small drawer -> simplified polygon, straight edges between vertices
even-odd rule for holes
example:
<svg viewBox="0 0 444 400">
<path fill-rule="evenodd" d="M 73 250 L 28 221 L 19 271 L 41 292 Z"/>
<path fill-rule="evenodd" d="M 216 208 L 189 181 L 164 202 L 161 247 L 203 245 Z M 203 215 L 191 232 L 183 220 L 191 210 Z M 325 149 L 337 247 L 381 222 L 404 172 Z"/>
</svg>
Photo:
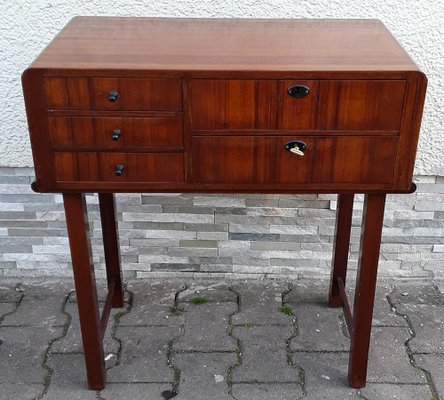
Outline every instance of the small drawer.
<svg viewBox="0 0 444 400">
<path fill-rule="evenodd" d="M 108 182 L 183 182 L 184 178 L 183 165 L 183 153 L 118 153 L 74 152 L 57 152 L 55 155 L 55 162 L 56 180 L 60 182 L 67 181 Z"/>
<path fill-rule="evenodd" d="M 113 149 L 117 150 L 148 149 L 152 150 L 169 149 L 181 149 L 183 146 L 182 119 L 178 117 L 87 117 L 49 116 L 49 129 L 53 148 L 57 150 L 74 150 L 79 149 L 104 150 Z"/>
<path fill-rule="evenodd" d="M 178 79 L 150 78 L 56 78 L 44 78 L 44 87 L 48 109 L 99 110 L 131 110 L 135 111 L 158 110 L 182 110 L 181 81 Z"/>
<path fill-rule="evenodd" d="M 245 184 L 264 183 L 306 184 L 310 183 L 335 184 L 339 183 L 358 184 L 388 184 L 392 182 L 398 142 L 397 136 L 350 136 L 330 136 L 326 137 L 298 136 L 261 137 L 250 135 L 243 136 L 193 136 L 192 180 L 196 182 Z M 303 142 L 306 147 L 299 155 L 286 149 L 285 145 L 293 140 Z"/>
</svg>

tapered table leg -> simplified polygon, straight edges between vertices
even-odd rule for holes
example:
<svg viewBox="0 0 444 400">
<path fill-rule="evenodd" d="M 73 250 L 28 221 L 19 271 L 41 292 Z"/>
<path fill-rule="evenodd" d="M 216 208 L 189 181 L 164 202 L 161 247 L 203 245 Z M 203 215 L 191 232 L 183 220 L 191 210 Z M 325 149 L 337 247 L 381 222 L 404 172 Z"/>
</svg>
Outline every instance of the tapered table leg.
<svg viewBox="0 0 444 400">
<path fill-rule="evenodd" d="M 111 304 L 113 308 L 123 307 L 123 293 L 120 260 L 120 252 L 117 225 L 115 202 L 115 198 L 113 193 L 99 193 L 99 201 L 101 220 L 103 239 L 106 266 L 108 286 L 109 288 L 111 284 L 114 284 L 114 290 Z"/>
<path fill-rule="evenodd" d="M 84 349 L 87 374 L 88 388 L 96 390 L 100 390 L 104 388 L 105 384 L 105 369 L 103 347 L 101 337 L 99 311 L 94 271 L 92 260 L 89 232 L 89 226 L 86 205 L 84 194 L 76 193 L 70 193 L 68 194 L 63 194 L 68 233 L 74 276 L 79 315 Z"/>
<path fill-rule="evenodd" d="M 351 342 L 349 364 L 349 382 L 351 387 L 358 388 L 364 387 L 366 383 L 367 368 L 374 300 L 376 284 L 378 262 L 382 230 L 383 226 L 383 218 L 385 203 L 385 194 L 367 194 L 365 197 L 363 215 L 361 238 L 361 244 L 354 302 L 353 317 L 353 328 L 351 338 Z"/>
<path fill-rule="evenodd" d="M 342 305 L 338 282 L 338 278 L 342 278 L 344 285 L 345 285 L 347 269 L 352 218 L 354 194 L 340 194 L 338 197 L 338 204 L 336 216 L 335 241 L 334 246 L 330 284 L 329 301 L 330 306 L 334 307 L 338 307 Z"/>
</svg>

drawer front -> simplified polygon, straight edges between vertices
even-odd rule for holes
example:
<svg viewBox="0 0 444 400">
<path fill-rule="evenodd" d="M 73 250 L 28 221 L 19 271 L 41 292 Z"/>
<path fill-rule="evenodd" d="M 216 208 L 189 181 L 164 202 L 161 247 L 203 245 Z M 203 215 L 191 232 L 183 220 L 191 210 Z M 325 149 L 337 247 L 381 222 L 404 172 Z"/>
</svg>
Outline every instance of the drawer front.
<svg viewBox="0 0 444 400">
<path fill-rule="evenodd" d="M 395 132 L 399 131 L 404 99 L 405 80 L 232 80 L 197 79 L 190 82 L 192 130 L 250 130 L 254 129 L 273 130 L 337 130 L 342 131 Z"/>
<path fill-rule="evenodd" d="M 316 129 L 317 123 L 318 89 L 319 81 L 296 80 L 298 81 L 282 81 L 280 85 L 281 104 L 281 114 L 279 120 L 279 124 L 278 128 L 283 129 L 290 129 L 294 130 L 303 129 Z"/>
<path fill-rule="evenodd" d="M 183 154 L 179 153 L 123 153 L 69 152 L 56 152 L 55 159 L 56 180 L 60 182 L 67 181 L 122 182 L 183 182 L 184 178 L 183 165 Z"/>
<path fill-rule="evenodd" d="M 182 110 L 181 81 L 178 79 L 148 78 L 44 78 L 44 88 L 48 109 L 99 110 Z"/>
<path fill-rule="evenodd" d="M 125 150 L 138 149 L 157 149 L 182 148 L 183 144 L 182 123 L 182 118 L 165 117 L 83 117 L 49 116 L 49 127 L 52 145 L 56 150 L 83 149 L 105 149 Z"/>
<path fill-rule="evenodd" d="M 265 80 L 225 80 L 198 79 L 190 81 L 191 111 L 192 130 L 240 130 L 263 129 L 273 130 L 278 129 L 315 129 L 317 120 L 317 94 L 318 82 L 305 80 L 293 81 Z M 307 87 L 308 91 L 306 95 L 290 95 L 288 89 L 294 85 Z"/>
<path fill-rule="evenodd" d="M 191 94 L 192 114 L 191 119 L 193 128 L 209 130 L 218 129 L 255 129 L 256 104 L 255 102 L 256 96 L 256 80 L 216 80 L 198 79 L 191 81 Z"/>
<path fill-rule="evenodd" d="M 401 116 L 404 99 L 405 81 L 401 80 L 330 80 L 320 82 L 319 107 L 319 129 L 346 130 L 389 131 L 399 131 Z"/>
<path fill-rule="evenodd" d="M 290 184 L 311 183 L 356 183 L 387 184 L 392 183 L 398 138 L 391 136 L 384 137 L 362 136 L 352 137 L 336 136 L 324 137 L 296 136 L 293 140 L 304 141 L 307 147 L 302 157 L 285 149 L 285 144 L 294 138 L 284 137 L 261 137 L 246 135 L 244 136 L 193 136 L 192 181 L 197 182 L 244 184 L 251 183 L 286 183 Z"/>
</svg>

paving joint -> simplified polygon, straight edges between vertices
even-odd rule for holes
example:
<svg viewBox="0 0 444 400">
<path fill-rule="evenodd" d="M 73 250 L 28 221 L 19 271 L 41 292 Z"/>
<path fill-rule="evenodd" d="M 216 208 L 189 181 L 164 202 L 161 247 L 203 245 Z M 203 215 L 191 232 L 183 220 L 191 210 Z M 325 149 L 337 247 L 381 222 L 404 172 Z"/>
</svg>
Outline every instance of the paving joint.
<svg viewBox="0 0 444 400">
<path fill-rule="evenodd" d="M 291 336 L 287 338 L 286 343 L 287 361 L 288 365 L 296 370 L 297 380 L 296 378 L 295 382 L 290 382 L 300 385 L 304 393 L 304 389 L 305 383 L 300 374 L 302 367 L 293 361 L 293 356 L 294 352 L 291 350 L 290 345 L 291 341 L 298 335 L 296 335 L 297 329 L 297 321 L 295 316 L 293 316 L 291 324 L 292 324 L 292 330 Z"/>
<path fill-rule="evenodd" d="M 66 306 L 68 303 L 70 297 L 75 291 L 70 291 L 65 297 L 62 304 L 61 310 L 60 310 L 62 314 L 66 315 L 67 318 L 65 323 L 62 326 L 62 333 L 61 335 L 50 340 L 43 359 L 42 366 L 46 371 L 46 375 L 44 378 L 43 386 L 43 390 L 36 400 L 39 400 L 45 397 L 49 388 L 51 381 L 53 373 L 53 369 L 49 366 L 48 361 L 49 357 L 51 353 L 51 348 L 53 344 L 62 339 L 66 336 L 70 325 L 72 320 L 72 316 L 66 311 Z"/>
<path fill-rule="evenodd" d="M 234 350 L 173 350 L 172 354 L 231 354 L 235 352 Z M 182 336 L 182 335 L 177 336 L 174 340 Z"/>
<path fill-rule="evenodd" d="M 357 390 L 356 393 L 357 397 L 363 400 L 372 400 L 370 399 L 369 399 L 366 397 L 365 396 L 361 391 L 362 390 Z"/>
<path fill-rule="evenodd" d="M 0 328 L 8 325 L 2 325 L 3 320 L 6 316 L 11 315 L 17 312 L 18 309 L 21 305 L 25 296 L 24 291 L 21 287 L 21 283 L 17 283 L 19 284 L 15 285 L 14 290 L 20 292 L 20 297 L 18 300 L 9 302 L 4 302 L 2 303 L 9 304 L 14 304 L 15 306 L 13 310 L 4 314 L 0 316 Z"/>
<path fill-rule="evenodd" d="M 299 353 L 312 354 L 310 353 L 319 354 L 347 354 L 350 352 L 347 350 L 307 350 L 299 349 L 297 350 L 293 350 L 292 353 Z"/>
<path fill-rule="evenodd" d="M 293 357 L 295 352 L 291 350 L 291 340 L 300 335 L 300 333 L 297 316 L 293 313 L 291 322 L 292 328 L 292 333 L 290 337 L 286 341 L 287 362 L 290 366 L 296 370 L 297 377 L 296 381 L 290 383 L 295 383 L 301 386 L 303 396 L 304 398 L 307 394 L 305 386 L 305 372 L 301 366 L 294 362 Z M 289 303 L 285 303 L 285 298 L 293 289 L 293 285 L 289 284 L 287 292 L 282 293 L 282 306 Z"/>
<path fill-rule="evenodd" d="M 236 385 L 241 384 L 250 384 L 265 385 L 284 384 L 295 384 L 295 382 L 290 380 L 291 381 L 286 380 L 282 380 L 270 381 L 265 382 L 257 380 L 246 380 L 244 381 L 238 381 L 237 380 Z"/>
<path fill-rule="evenodd" d="M 227 377 L 228 395 L 233 398 L 237 400 L 235 396 L 232 394 L 233 386 L 233 381 L 232 376 L 233 370 L 241 365 L 242 361 L 242 350 L 241 345 L 239 339 L 233 336 L 233 327 L 234 325 L 232 320 L 235 315 L 240 312 L 240 297 L 239 293 L 235 291 L 231 286 L 227 289 L 236 295 L 236 301 L 237 309 L 230 314 L 228 318 L 227 330 L 227 334 L 235 340 L 237 344 L 236 349 L 236 363 L 230 366 L 227 370 Z"/>
<path fill-rule="evenodd" d="M 130 312 L 133 306 L 133 300 L 134 296 L 132 292 L 128 289 L 126 285 L 123 285 L 123 291 L 127 293 L 128 297 L 127 305 L 124 311 L 121 311 L 114 315 L 113 322 L 111 328 L 111 332 L 110 337 L 118 343 L 118 348 L 116 356 L 116 360 L 114 364 L 107 367 L 106 370 L 108 371 L 113 368 L 119 365 L 121 361 L 122 347 L 122 341 L 116 336 L 119 323 L 122 317 Z"/>
<path fill-rule="evenodd" d="M 176 340 L 184 335 L 185 331 L 185 322 L 179 324 L 179 334 L 168 342 L 166 354 L 167 358 L 167 366 L 173 370 L 173 380 L 171 383 L 172 388 L 171 392 L 167 391 L 162 392 L 161 395 L 166 399 L 170 399 L 176 396 L 179 392 L 179 387 L 180 381 L 181 371 L 172 361 L 173 355 L 179 352 L 173 350 L 173 345 Z M 181 289 L 176 292 L 174 298 L 174 305 L 170 308 L 170 312 L 177 312 L 182 313 L 183 311 L 179 305 L 179 295 L 187 289 L 187 285 L 183 284 Z"/>
<path fill-rule="evenodd" d="M 392 289 L 391 293 L 386 296 L 388 302 L 395 314 L 405 319 L 408 325 L 408 330 L 411 337 L 407 339 L 404 343 L 405 348 L 411 364 L 413 367 L 423 372 L 426 378 L 427 384 L 432 394 L 432 400 L 442 400 L 438 392 L 430 371 L 420 367 L 416 362 L 414 358 L 414 354 L 410 347 L 410 341 L 417 336 L 412 323 L 409 316 L 399 311 L 397 307 L 395 302 L 392 300 L 391 295 L 394 291 Z"/>
</svg>

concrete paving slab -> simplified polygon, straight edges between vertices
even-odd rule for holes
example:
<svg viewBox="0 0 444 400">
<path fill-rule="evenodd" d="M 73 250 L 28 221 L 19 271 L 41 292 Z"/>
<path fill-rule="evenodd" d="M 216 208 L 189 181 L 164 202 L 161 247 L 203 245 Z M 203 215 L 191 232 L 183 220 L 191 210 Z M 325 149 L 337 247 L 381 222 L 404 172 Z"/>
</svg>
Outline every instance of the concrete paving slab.
<svg viewBox="0 0 444 400">
<path fill-rule="evenodd" d="M 66 297 L 73 289 L 73 280 L 63 280 L 52 278 L 41 280 L 40 278 L 39 280 L 27 281 L 19 284 L 18 289 L 22 292 L 24 296 L 30 296 L 30 297 L 43 299 L 49 296 L 52 297 Z"/>
<path fill-rule="evenodd" d="M 10 400 L 14 399 L 27 400 L 34 400 L 40 397 L 43 392 L 44 388 L 44 384 L 31 384 L 15 383 L 0 383 L 0 400 Z"/>
<path fill-rule="evenodd" d="M 85 364 L 82 354 L 52 354 L 49 358 L 47 364 L 52 369 L 51 382 L 43 399 L 46 400 L 96 400 L 96 392 L 87 389 Z"/>
<path fill-rule="evenodd" d="M 444 398 L 444 354 L 425 354 L 423 355 L 414 355 L 414 359 L 417 365 L 421 368 L 429 372 L 432 380 L 433 385 L 441 399 Z"/>
<path fill-rule="evenodd" d="M 182 308 L 178 307 L 174 307 L 174 301 L 172 301 L 170 305 L 164 304 L 135 304 L 127 314 L 123 315 L 119 322 L 119 326 L 166 326 L 171 325 L 175 326 L 184 324 L 185 322 Z"/>
<path fill-rule="evenodd" d="M 164 400 L 168 398 L 161 394 L 172 390 L 171 389 L 171 385 L 166 384 L 144 383 L 131 383 L 133 384 L 125 383 L 120 384 L 118 383 L 109 383 L 104 390 L 100 392 L 101 400 Z"/>
<path fill-rule="evenodd" d="M 299 400 L 303 398 L 302 386 L 294 383 L 282 383 L 272 384 L 268 383 L 264 384 L 254 383 L 243 383 L 241 384 L 233 384 L 232 393 L 232 397 L 236 400 L 252 400 L 250 399 L 259 400 Z"/>
<path fill-rule="evenodd" d="M 350 341 L 344 334 L 339 318 L 342 313 L 341 309 L 334 309 L 330 308 L 325 305 L 317 303 L 312 304 L 308 303 L 302 303 L 295 306 L 293 310 L 297 319 L 298 333 L 290 342 L 290 346 L 291 350 L 308 351 L 348 351 L 350 346 Z"/>
<path fill-rule="evenodd" d="M 178 327 L 156 327 L 119 327 L 116 332 L 116 338 L 118 338 L 122 346 L 120 358 L 118 365 L 108 370 L 107 378 L 108 382 L 148 382 L 157 383 L 164 382 L 168 383 L 173 381 L 174 375 L 173 369 L 167 365 L 168 353 L 168 344 L 181 334 Z"/>
<path fill-rule="evenodd" d="M 50 341 L 58 337 L 63 333 L 61 328 L 44 326 L 46 327 L 1 327 L 0 330 L 0 383 L 30 383 L 43 384 L 45 378 L 48 372 L 43 366 L 44 357 L 49 347 Z"/>
<path fill-rule="evenodd" d="M 191 302 L 194 298 L 199 297 L 204 298 L 208 301 L 213 302 L 231 302 L 238 303 L 237 294 L 230 290 L 228 285 L 223 282 L 215 282 L 208 284 L 196 284 L 188 285 L 186 290 L 179 293 L 178 298 L 179 302 Z"/>
<path fill-rule="evenodd" d="M 433 353 L 435 352 L 444 353 L 444 305 L 428 304 L 408 304 L 398 305 L 397 309 L 401 313 L 405 314 L 408 318 L 413 328 L 414 336 L 409 342 L 409 347 L 413 353 Z"/>
<path fill-rule="evenodd" d="M 408 323 L 406 319 L 396 313 L 396 309 L 392 307 L 388 300 L 388 298 L 393 290 L 393 285 L 387 284 L 379 284 L 376 289 L 374 305 L 373 317 L 372 326 L 401 326 L 408 327 Z"/>
<path fill-rule="evenodd" d="M 369 383 L 360 392 L 363 397 L 368 400 L 388 400 L 392 399 L 397 400 L 423 400 L 433 400 L 431 391 L 427 385 L 412 385 L 406 384 L 402 385 L 379 383 Z"/>
<path fill-rule="evenodd" d="M 426 384 L 426 378 L 423 373 L 412 365 L 409 358 L 404 344 L 406 340 L 411 337 L 407 328 L 389 327 L 384 328 L 376 327 L 372 329 L 368 367 L 368 372 L 367 381 L 372 382 L 399 383 L 409 383 Z"/>
<path fill-rule="evenodd" d="M 237 346 L 236 340 L 229 336 L 227 332 L 227 326 L 229 322 L 229 318 L 237 309 L 237 304 L 233 303 L 214 303 L 210 302 L 205 304 L 179 303 L 180 307 L 184 309 L 183 314 L 185 318 L 185 326 L 183 336 L 174 341 L 173 346 L 174 351 L 235 351 Z"/>
<path fill-rule="evenodd" d="M 287 341 L 293 334 L 293 327 L 291 326 L 284 327 L 280 326 L 233 326 L 232 336 L 240 341 L 241 348 L 244 350 L 248 349 L 257 350 L 270 350 L 281 349 L 286 350 L 287 346 Z"/>
<path fill-rule="evenodd" d="M 0 303 L 15 303 L 19 301 L 23 295 L 21 291 L 20 292 L 20 287 L 17 287 L 17 283 L 12 283 L 2 282 L 0 285 Z"/>
<path fill-rule="evenodd" d="M 291 360 L 302 369 L 301 376 L 304 383 L 305 395 L 304 399 L 317 400 L 331 399 L 346 400 L 351 399 L 356 400 L 360 398 L 357 391 L 349 387 L 347 379 L 348 353 L 330 353 L 294 352 Z"/>
<path fill-rule="evenodd" d="M 310 303 L 318 303 L 327 304 L 328 301 L 329 283 L 327 280 L 311 280 L 303 279 L 291 283 L 291 291 L 287 293 L 284 297 L 284 302 L 289 304 Z"/>
<path fill-rule="evenodd" d="M 127 283 L 126 287 L 128 292 L 133 296 L 133 305 L 151 303 L 171 305 L 175 298 L 176 294 L 184 290 L 186 286 L 184 283 L 176 282 L 171 282 L 153 281 L 147 280 L 149 281 L 135 281 Z"/>
<path fill-rule="evenodd" d="M 105 302 L 108 293 L 108 289 L 106 281 L 102 280 L 100 280 L 96 282 L 97 297 L 100 302 Z M 77 301 L 76 293 L 73 287 L 70 292 L 70 296 L 68 300 L 68 302 L 72 303 L 76 303 Z M 124 290 L 124 303 L 128 303 L 131 295 L 128 291 Z"/>
<path fill-rule="evenodd" d="M 4 318 L 7 314 L 11 313 L 16 310 L 16 305 L 12 303 L 0 303 L 0 321 L 2 321 L 2 326 L 3 324 L 2 318 Z"/>
<path fill-rule="evenodd" d="M 127 285 L 127 291 L 131 293 L 132 299 L 132 306 L 130 312 L 124 315 L 119 322 L 120 326 L 138 325 L 142 326 L 153 325 L 178 325 L 184 323 L 184 319 L 179 310 L 174 307 L 176 295 L 184 289 L 184 284 L 166 283 L 155 282 L 150 284 L 146 282 L 136 282 Z"/>
<path fill-rule="evenodd" d="M 328 294 L 329 286 L 327 281 L 314 282 L 304 281 L 298 282 L 292 285 L 292 289 L 284 298 L 285 304 L 289 305 L 294 310 L 298 310 L 297 305 L 308 304 L 318 304 L 320 308 L 324 307 L 326 317 L 328 320 L 332 317 L 327 315 L 330 310 L 335 316 L 335 308 L 328 307 Z M 393 289 L 393 285 L 389 284 L 381 284 L 377 286 L 375 299 L 372 326 L 401 326 L 408 327 L 408 322 L 401 316 L 396 314 L 396 310 L 392 308 L 386 297 Z M 354 294 L 354 281 L 351 281 L 347 290 L 348 296 L 350 304 L 353 308 Z M 339 315 L 343 315 L 342 308 L 337 308 Z M 344 347 L 343 343 L 341 350 L 348 350 L 348 344 Z M 343 331 L 346 337 L 348 337 L 348 332 L 345 328 Z M 329 350 L 327 347 L 325 350 Z"/>
<path fill-rule="evenodd" d="M 83 347 L 77 305 L 76 303 L 67 303 L 63 311 L 70 316 L 71 320 L 65 336 L 53 343 L 51 347 L 51 353 L 83 353 Z M 118 313 L 120 309 L 113 309 L 111 312 L 108 325 L 104 337 L 104 351 L 105 355 L 110 354 L 117 354 L 119 350 L 119 343 L 112 336 L 112 327 L 114 316 Z"/>
<path fill-rule="evenodd" d="M 243 325 L 247 324 L 258 325 L 288 325 L 291 321 L 291 317 L 279 311 L 283 305 L 282 297 L 289 291 L 288 285 L 274 282 L 270 282 L 266 284 L 249 283 L 248 285 L 244 284 L 236 284 L 231 287 L 239 295 L 240 311 L 233 316 L 232 321 L 233 325 Z"/>
<path fill-rule="evenodd" d="M 184 353 L 180 354 L 175 354 L 173 358 L 173 362 L 181 371 L 177 398 L 174 397 L 175 400 L 232 400 L 232 398 L 228 393 L 229 387 L 227 381 L 228 371 L 229 367 L 235 364 L 237 359 L 235 353 Z"/>
<path fill-rule="evenodd" d="M 287 341 L 293 334 L 292 327 L 270 326 L 260 326 L 246 327 L 234 326 L 232 335 L 240 341 L 241 355 L 240 353 L 241 363 L 233 369 L 232 377 L 234 382 L 269 382 L 273 383 L 280 382 L 297 382 L 297 372 L 293 367 L 288 364 Z M 269 368 L 271 363 L 274 368 Z"/>
<path fill-rule="evenodd" d="M 399 326 L 408 327 L 408 323 L 404 317 L 397 314 L 396 307 L 393 307 L 389 302 L 388 298 L 394 289 L 393 285 L 381 283 L 377 285 L 374 302 L 372 326 Z M 347 291 L 350 304 L 353 307 L 354 295 L 354 284 L 351 284 Z"/>
<path fill-rule="evenodd" d="M 14 313 L 8 315 L 3 319 L 2 324 L 4 326 L 34 326 L 38 327 L 49 326 L 63 326 L 67 321 L 67 315 L 62 312 L 65 299 L 62 295 L 56 296 L 50 295 L 46 296 L 44 295 L 34 296 L 25 294 L 17 309 Z"/>
<path fill-rule="evenodd" d="M 440 291 L 438 287 L 434 284 L 420 285 L 416 285 L 410 281 L 408 282 L 402 282 L 396 283 L 395 287 L 390 296 L 394 304 L 413 304 L 418 305 L 425 304 L 444 305 L 444 293 Z"/>
<path fill-rule="evenodd" d="M 246 382 L 255 382 L 274 383 L 279 382 L 298 383 L 298 371 L 288 364 L 288 355 L 286 350 L 280 349 L 259 349 L 251 350 L 247 348 L 242 350 L 241 357 L 241 364 L 233 369 L 232 378 L 235 383 Z"/>
</svg>

